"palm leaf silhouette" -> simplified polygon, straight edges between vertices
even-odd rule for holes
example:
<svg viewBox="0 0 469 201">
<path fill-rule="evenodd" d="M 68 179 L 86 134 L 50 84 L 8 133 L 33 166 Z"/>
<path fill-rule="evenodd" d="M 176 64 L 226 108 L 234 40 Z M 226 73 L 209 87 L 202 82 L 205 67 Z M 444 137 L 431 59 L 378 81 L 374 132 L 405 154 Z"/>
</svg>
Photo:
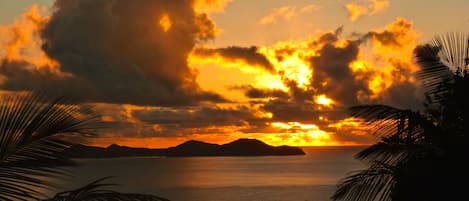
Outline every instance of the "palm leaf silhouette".
<svg viewBox="0 0 469 201">
<path fill-rule="evenodd" d="M 93 135 L 93 125 L 95 118 L 80 118 L 76 105 L 70 104 L 63 104 L 64 98 L 47 99 L 38 95 L 24 94 L 16 95 L 2 95 L 0 105 L 0 200 L 10 201 L 11 200 L 28 200 L 43 196 L 41 190 L 53 187 L 53 183 L 47 181 L 43 178 L 61 176 L 67 173 L 59 167 L 74 165 L 72 161 L 64 157 L 59 154 L 64 150 L 70 147 L 73 143 L 63 136 L 65 134 L 75 136 L 88 136 Z"/>
<path fill-rule="evenodd" d="M 388 106 L 384 105 L 362 105 L 358 106 L 350 107 L 350 113 L 352 117 L 361 118 L 374 130 L 373 134 L 378 136 L 387 137 L 395 134 L 399 124 L 404 123 L 408 115 L 409 111 L 403 110 Z"/>
<path fill-rule="evenodd" d="M 423 82 L 426 94 L 432 98 L 435 104 L 442 105 L 441 101 L 445 99 L 449 94 L 457 76 L 465 76 L 467 73 L 467 60 L 469 57 L 469 33 L 449 33 L 441 35 L 437 35 L 430 44 L 417 49 L 416 54 L 417 62 L 421 68 L 417 75 Z"/>
<path fill-rule="evenodd" d="M 404 110 L 384 105 L 362 105 L 349 108 L 353 117 L 364 119 L 373 131 L 373 134 L 381 137 L 381 141 L 367 148 L 356 154 L 357 159 L 364 160 L 370 163 L 370 168 L 363 170 L 354 172 L 346 178 L 339 181 L 336 191 L 332 197 L 333 200 L 377 200 L 382 201 L 391 200 L 391 190 L 396 183 L 395 174 L 399 171 L 399 167 L 415 157 L 426 153 L 425 151 L 433 149 L 424 141 L 426 133 L 430 132 L 433 126 L 428 127 L 430 123 L 418 113 L 408 110 Z"/>
<path fill-rule="evenodd" d="M 469 111 L 465 105 L 469 101 L 465 95 L 469 83 L 469 79 L 466 65 L 469 60 L 469 33 L 452 33 L 438 36 L 430 44 L 416 48 L 415 52 L 418 64 L 422 68 L 416 75 L 422 80 L 427 99 L 425 103 L 426 108 L 424 112 L 399 109 L 383 105 L 371 105 L 355 106 L 350 109 L 352 116 L 363 119 L 370 125 L 374 134 L 381 137 L 381 141 L 356 154 L 357 159 L 369 161 L 371 164 L 369 168 L 352 174 L 339 182 L 338 187 L 331 199 L 336 200 L 443 200 L 461 197 L 461 187 L 451 185 L 456 177 L 467 175 L 467 166 L 459 163 L 462 158 L 467 158 L 467 138 L 466 133 L 468 125 L 464 117 Z"/>
<path fill-rule="evenodd" d="M 333 200 L 349 200 L 386 201 L 391 200 L 390 195 L 390 190 L 395 182 L 393 178 L 394 170 L 394 166 L 384 163 L 375 161 L 368 169 L 353 172 L 347 177 L 339 182 L 338 188 L 332 197 Z"/>
<path fill-rule="evenodd" d="M 52 198 L 44 200 L 42 201 L 169 201 L 169 200 L 157 196 L 142 194 L 125 193 L 121 193 L 110 190 L 103 189 L 103 187 L 113 186 L 115 184 L 101 183 L 108 178 L 102 178 L 76 190 L 63 192 L 58 194 Z"/>
<path fill-rule="evenodd" d="M 438 134 L 439 129 L 427 118 L 418 112 L 414 112 L 410 110 L 405 110 L 383 105 L 362 105 L 349 108 L 353 117 L 364 119 L 370 126 L 374 134 L 382 137 L 381 141 L 373 145 L 358 153 L 356 157 L 361 160 L 368 159 L 366 160 L 373 161 L 378 160 L 390 164 L 397 164 L 397 162 L 408 159 L 412 155 L 409 153 L 415 153 L 419 150 L 423 150 L 428 151 L 433 149 L 429 144 L 428 140 Z"/>
<path fill-rule="evenodd" d="M 437 35 L 432 41 L 432 46 L 437 47 L 442 50 L 439 51 L 439 56 L 442 61 L 446 63 L 449 68 L 457 71 L 460 70 L 465 70 L 466 64 L 466 60 L 469 56 L 469 33 L 464 33 L 456 32 L 454 33 L 449 33 L 441 35 Z"/>
</svg>

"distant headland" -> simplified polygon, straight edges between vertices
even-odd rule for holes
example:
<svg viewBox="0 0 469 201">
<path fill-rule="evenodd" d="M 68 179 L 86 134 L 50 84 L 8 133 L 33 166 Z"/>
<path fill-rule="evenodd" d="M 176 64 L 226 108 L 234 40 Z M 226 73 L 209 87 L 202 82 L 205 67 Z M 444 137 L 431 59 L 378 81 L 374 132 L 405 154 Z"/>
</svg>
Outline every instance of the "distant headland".
<svg viewBox="0 0 469 201">
<path fill-rule="evenodd" d="M 136 148 L 121 146 L 113 144 L 105 148 L 101 147 L 96 147 L 81 145 L 74 146 L 64 153 L 71 158 L 104 158 L 127 157 L 155 156 L 178 157 L 212 156 L 276 156 L 299 155 L 304 155 L 305 153 L 301 148 L 289 146 L 271 146 L 257 139 L 238 139 L 238 140 L 225 144 L 221 145 L 192 140 L 183 143 L 177 146 L 164 149 Z"/>
</svg>

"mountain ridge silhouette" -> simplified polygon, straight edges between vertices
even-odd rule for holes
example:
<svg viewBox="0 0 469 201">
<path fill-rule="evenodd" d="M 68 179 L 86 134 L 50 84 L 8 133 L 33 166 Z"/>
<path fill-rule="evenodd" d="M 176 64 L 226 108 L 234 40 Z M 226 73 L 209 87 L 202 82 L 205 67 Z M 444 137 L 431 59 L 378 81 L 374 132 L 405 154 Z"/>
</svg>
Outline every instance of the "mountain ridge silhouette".
<svg viewBox="0 0 469 201">
<path fill-rule="evenodd" d="M 281 146 L 271 146 L 259 140 L 255 139 L 240 138 L 240 139 L 221 145 L 194 140 L 190 140 L 173 147 L 156 149 L 148 148 L 144 148 L 130 147 L 113 144 L 106 147 L 97 147 L 82 145 L 76 145 L 72 147 L 63 154 L 73 158 L 105 158 L 128 157 L 153 156 L 172 157 L 184 157 L 207 156 L 276 156 L 299 155 L 304 155 L 305 153 L 301 148 L 297 147 L 283 145 Z"/>
</svg>

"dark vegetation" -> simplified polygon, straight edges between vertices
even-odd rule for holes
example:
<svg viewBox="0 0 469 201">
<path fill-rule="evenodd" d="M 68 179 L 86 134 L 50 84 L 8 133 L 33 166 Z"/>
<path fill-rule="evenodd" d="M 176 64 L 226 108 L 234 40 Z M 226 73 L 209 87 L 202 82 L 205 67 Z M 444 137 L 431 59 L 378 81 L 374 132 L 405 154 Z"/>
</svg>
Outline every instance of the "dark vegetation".
<svg viewBox="0 0 469 201">
<path fill-rule="evenodd" d="M 333 200 L 350 200 L 359 201 L 382 200 L 405 201 L 467 200 L 466 182 L 469 177 L 469 167 L 468 163 L 469 143 L 467 134 L 469 124 L 467 116 L 469 112 L 468 106 L 469 78 L 467 66 L 469 62 L 469 34 L 461 33 L 454 33 L 436 37 L 431 44 L 419 47 L 415 49 L 416 60 L 422 69 L 417 74 L 423 84 L 426 98 L 423 111 L 405 110 L 383 105 L 368 105 L 358 106 L 350 108 L 352 116 L 361 118 L 373 127 L 374 134 L 381 137 L 380 141 L 358 153 L 355 157 L 368 163 L 370 168 L 364 170 L 353 172 L 347 177 L 341 180 L 335 193 L 332 197 Z"/>
<path fill-rule="evenodd" d="M 165 149 L 158 149 L 140 148 L 136 148 L 121 146 L 114 144 L 107 147 L 100 147 L 88 146 L 80 144 L 72 147 L 63 153 L 70 158 L 104 158 L 127 157 L 131 157 L 154 156 L 165 156 Z"/>
<path fill-rule="evenodd" d="M 63 155 L 63 151 L 80 142 L 86 137 L 92 137 L 99 126 L 98 118 L 83 113 L 79 105 L 71 104 L 60 98 L 52 99 L 42 96 L 27 94 L 12 95 L 2 94 L 0 104 L 0 200 L 7 201 L 43 200 L 47 196 L 43 193 L 56 187 L 51 178 L 66 178 L 67 173 L 62 167 L 75 165 L 74 161 Z M 55 197 L 45 200 L 54 201 L 165 201 L 166 199 L 150 195 L 130 194 L 116 192 L 105 189 L 111 185 L 103 183 L 101 179 L 82 188 L 72 191 L 57 194 Z"/>
</svg>

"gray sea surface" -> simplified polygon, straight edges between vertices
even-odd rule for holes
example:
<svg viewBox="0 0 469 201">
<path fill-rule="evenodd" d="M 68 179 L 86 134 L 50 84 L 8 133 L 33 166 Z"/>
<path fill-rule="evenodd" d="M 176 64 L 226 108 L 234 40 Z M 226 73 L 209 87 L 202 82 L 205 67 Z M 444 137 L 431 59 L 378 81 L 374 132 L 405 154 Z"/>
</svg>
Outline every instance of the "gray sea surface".
<svg viewBox="0 0 469 201">
<path fill-rule="evenodd" d="M 116 191 L 154 194 L 175 201 L 324 201 L 329 199 L 333 192 L 338 181 L 351 171 L 364 168 L 362 163 L 352 157 L 364 147 L 302 147 L 307 155 L 295 156 L 230 157 L 183 157 L 177 158 L 155 157 L 143 157 L 100 159 L 81 159 L 77 161 L 82 165 L 70 169 L 75 177 L 60 184 L 63 190 L 73 189 L 100 178 L 107 176 L 114 176 L 108 182 L 120 184 L 111 188 Z"/>
</svg>

